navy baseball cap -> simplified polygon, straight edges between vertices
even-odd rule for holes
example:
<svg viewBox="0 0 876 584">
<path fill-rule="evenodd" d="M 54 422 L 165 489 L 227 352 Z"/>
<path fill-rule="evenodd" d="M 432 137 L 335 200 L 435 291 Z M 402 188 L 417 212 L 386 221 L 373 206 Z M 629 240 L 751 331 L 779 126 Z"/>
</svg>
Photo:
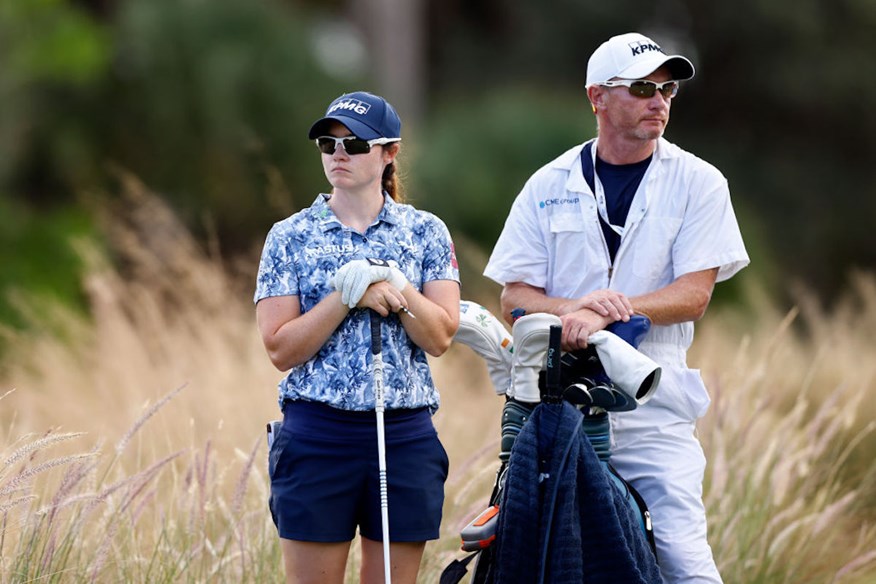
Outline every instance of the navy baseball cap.
<svg viewBox="0 0 876 584">
<path fill-rule="evenodd" d="M 315 122 L 310 129 L 308 138 L 313 139 L 326 134 L 326 127 L 330 121 L 338 121 L 346 127 L 357 137 L 364 140 L 370 140 L 381 138 L 400 139 L 401 123 L 400 119 L 394 108 L 383 98 L 367 92 L 354 92 L 342 95 L 334 100 L 329 106 L 324 117 Z"/>
</svg>

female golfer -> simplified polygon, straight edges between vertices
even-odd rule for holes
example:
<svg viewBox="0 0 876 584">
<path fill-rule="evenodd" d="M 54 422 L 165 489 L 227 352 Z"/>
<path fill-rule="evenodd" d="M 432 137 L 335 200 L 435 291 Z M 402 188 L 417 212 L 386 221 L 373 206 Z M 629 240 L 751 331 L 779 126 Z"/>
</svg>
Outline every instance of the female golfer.
<svg viewBox="0 0 876 584">
<path fill-rule="evenodd" d="M 385 582 L 377 435 L 369 317 L 372 310 L 381 316 L 386 467 L 392 583 L 415 583 L 426 540 L 438 538 L 448 460 L 430 418 L 440 404 L 425 355 L 439 356 L 448 348 L 457 329 L 460 292 L 458 269 L 448 228 L 435 216 L 402 203 L 396 168 L 402 123 L 393 107 L 382 98 L 364 91 L 340 95 L 310 130 L 308 137 L 316 142 L 331 192 L 317 196 L 310 206 L 275 224 L 268 235 L 261 259 L 255 296 L 258 327 L 272 364 L 289 374 L 278 384 L 283 423 L 270 450 L 271 510 L 280 537 L 288 583 L 343 584 L 349 547 L 358 527 L 361 538 L 361 583 Z"/>
</svg>

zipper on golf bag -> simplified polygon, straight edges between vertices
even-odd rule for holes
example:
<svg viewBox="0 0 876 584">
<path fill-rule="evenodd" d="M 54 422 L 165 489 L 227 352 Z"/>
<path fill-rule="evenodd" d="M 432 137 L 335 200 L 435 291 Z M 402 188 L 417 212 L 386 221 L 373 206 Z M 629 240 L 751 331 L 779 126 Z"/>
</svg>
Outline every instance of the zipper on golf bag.
<svg viewBox="0 0 876 584">
<path fill-rule="evenodd" d="M 608 462 L 607 466 L 612 475 L 618 479 L 627 489 L 632 498 L 635 502 L 643 521 L 643 530 L 647 541 L 656 561 L 657 557 L 656 549 L 656 545 L 650 513 L 646 503 L 640 494 L 629 482 L 624 479 L 612 465 Z"/>
</svg>

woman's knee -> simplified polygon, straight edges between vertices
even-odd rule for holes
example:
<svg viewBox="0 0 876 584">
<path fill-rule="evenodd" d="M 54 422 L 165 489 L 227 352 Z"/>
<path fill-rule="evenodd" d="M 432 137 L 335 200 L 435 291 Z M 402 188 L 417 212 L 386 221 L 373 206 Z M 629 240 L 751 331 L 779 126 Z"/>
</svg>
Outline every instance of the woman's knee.
<svg viewBox="0 0 876 584">
<path fill-rule="evenodd" d="M 326 543 L 302 541 L 280 538 L 287 584 L 343 584 L 345 575 L 347 558 L 351 542 Z"/>
<path fill-rule="evenodd" d="M 415 584 L 425 547 L 425 542 L 392 542 L 390 546 L 391 579 L 394 584 Z M 362 537 L 362 546 L 361 584 L 381 584 L 385 582 L 383 548 L 382 542 Z"/>
</svg>

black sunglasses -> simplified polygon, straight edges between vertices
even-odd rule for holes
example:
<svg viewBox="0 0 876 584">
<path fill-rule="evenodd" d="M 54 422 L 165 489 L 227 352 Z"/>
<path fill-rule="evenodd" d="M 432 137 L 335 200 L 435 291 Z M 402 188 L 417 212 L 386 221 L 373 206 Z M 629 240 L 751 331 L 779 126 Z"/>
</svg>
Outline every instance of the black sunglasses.
<svg viewBox="0 0 876 584">
<path fill-rule="evenodd" d="M 622 79 L 603 82 L 601 85 L 609 87 L 626 86 L 631 95 L 642 98 L 652 98 L 658 90 L 663 97 L 668 99 L 676 96 L 679 86 L 679 82 L 671 80 L 660 83 L 647 80 L 630 80 Z"/>
<path fill-rule="evenodd" d="M 318 148 L 323 154 L 332 155 L 334 154 L 338 145 L 342 146 L 345 152 L 349 155 L 368 154 L 371 150 L 372 146 L 385 144 L 401 140 L 397 138 L 379 138 L 367 141 L 354 136 L 337 137 L 331 136 L 321 136 L 315 139 Z"/>
</svg>

